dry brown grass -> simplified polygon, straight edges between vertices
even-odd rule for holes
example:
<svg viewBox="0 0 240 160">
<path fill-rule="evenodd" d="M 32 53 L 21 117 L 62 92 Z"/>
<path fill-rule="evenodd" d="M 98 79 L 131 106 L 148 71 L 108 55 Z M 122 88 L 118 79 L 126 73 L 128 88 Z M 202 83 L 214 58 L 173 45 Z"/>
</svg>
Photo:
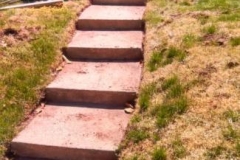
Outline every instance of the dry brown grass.
<svg viewBox="0 0 240 160">
<path fill-rule="evenodd" d="M 158 130 L 155 124 L 155 118 L 151 116 L 148 112 L 142 112 L 136 111 L 135 116 L 142 117 L 140 121 L 130 124 L 129 131 L 134 126 L 141 128 L 147 129 L 150 135 L 148 138 L 138 143 L 134 143 L 127 140 L 123 143 L 120 155 L 121 159 L 152 159 L 152 153 L 155 148 L 161 146 L 166 149 L 167 159 L 185 159 L 189 160 L 196 159 L 240 159 L 239 154 L 236 150 L 236 144 L 239 143 L 239 137 L 231 140 L 227 140 L 223 133 L 227 130 L 228 126 L 232 126 L 237 135 L 240 136 L 240 120 L 233 122 L 223 114 L 230 110 L 237 114 L 240 109 L 240 89 L 240 46 L 233 47 L 230 43 L 231 37 L 240 37 L 240 21 L 219 21 L 218 18 L 223 15 L 221 10 L 201 10 L 195 7 L 194 3 L 189 1 L 189 7 L 178 2 L 154 1 L 148 1 L 146 18 L 147 22 L 146 30 L 145 51 L 145 69 L 142 83 L 142 87 L 152 82 L 165 79 L 173 75 L 177 75 L 184 84 L 188 86 L 186 94 L 190 102 L 187 112 L 178 116 L 165 128 Z M 153 51 L 170 46 L 178 47 L 186 51 L 187 57 L 181 62 L 175 61 L 168 65 L 160 67 L 155 72 L 150 72 L 147 65 L 151 58 Z M 182 142 L 182 146 L 185 150 L 183 156 L 177 157 L 175 153 L 176 151 L 173 146 L 173 142 L 178 139 Z M 158 93 L 151 98 L 152 103 L 149 107 L 161 102 L 163 98 L 163 93 Z M 191 46 L 186 46 L 183 38 L 187 35 L 194 35 L 196 39 Z M 211 149 L 218 146 L 223 146 L 223 150 L 219 155 L 215 152 L 211 155 Z M 210 35 L 204 30 L 212 25 L 216 26 L 216 30 L 214 34 Z M 161 17 L 157 23 L 153 16 Z M 157 133 L 159 140 L 154 138 Z"/>
</svg>

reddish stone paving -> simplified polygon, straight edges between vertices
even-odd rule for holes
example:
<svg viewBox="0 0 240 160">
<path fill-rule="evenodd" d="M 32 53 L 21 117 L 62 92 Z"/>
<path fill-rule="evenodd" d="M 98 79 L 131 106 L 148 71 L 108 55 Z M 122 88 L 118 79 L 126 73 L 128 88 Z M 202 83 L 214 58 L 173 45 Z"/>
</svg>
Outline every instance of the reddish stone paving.
<svg viewBox="0 0 240 160">
<path fill-rule="evenodd" d="M 47 87 L 46 92 L 46 98 L 48 102 L 87 102 L 91 103 L 112 104 L 117 104 L 124 105 L 126 102 L 131 101 L 136 98 L 136 95 L 138 91 L 141 76 L 142 64 L 138 62 L 73 62 L 72 64 L 68 64 L 59 74 L 53 82 Z"/>
<path fill-rule="evenodd" d="M 144 6 L 119 6 L 99 5 L 90 5 L 80 16 L 77 24 L 78 28 L 78 29 L 87 30 L 142 30 L 143 28 L 143 16 L 145 8 Z"/>
<path fill-rule="evenodd" d="M 24 156 L 30 156 L 53 159 L 77 160 L 82 159 L 115 159 L 114 150 L 116 150 L 122 138 L 129 119 L 129 115 L 125 114 L 122 109 L 110 109 L 115 107 L 113 106 L 90 105 L 71 106 L 47 105 L 41 114 L 35 117 L 31 122 L 13 141 L 14 144 L 12 149 Z"/>
<path fill-rule="evenodd" d="M 36 158 L 58 160 L 113 160 L 117 159 L 115 152 L 124 136 L 130 116 L 124 112 L 125 103 L 133 102 L 137 96 L 141 77 L 142 67 L 143 49 L 142 45 L 143 37 L 143 17 L 145 6 L 131 6 L 134 5 L 144 5 L 146 0 L 92 0 L 96 4 L 108 4 L 106 5 L 93 5 L 89 7 L 81 14 L 77 23 L 79 29 L 84 29 L 76 32 L 71 42 L 66 49 L 66 56 L 74 61 L 70 64 L 66 64 L 63 70 L 59 73 L 54 81 L 47 86 L 46 91 L 46 98 L 47 104 L 43 109 L 27 126 L 27 127 L 14 138 L 11 144 L 11 150 L 22 160 L 36 160 Z M 116 4 L 120 5 L 125 4 L 129 4 L 129 6 L 116 6 Z M 109 5 L 114 4 L 114 6 Z"/>
</svg>

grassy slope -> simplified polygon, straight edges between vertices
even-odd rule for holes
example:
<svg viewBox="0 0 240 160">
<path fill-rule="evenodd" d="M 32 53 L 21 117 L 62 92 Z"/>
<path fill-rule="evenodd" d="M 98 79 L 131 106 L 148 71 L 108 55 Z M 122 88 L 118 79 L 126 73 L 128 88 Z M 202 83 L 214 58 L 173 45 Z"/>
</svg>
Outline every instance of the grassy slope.
<svg viewBox="0 0 240 160">
<path fill-rule="evenodd" d="M 240 1 L 236 0 L 200 0 L 196 1 L 186 0 L 151 0 L 147 3 L 146 24 L 145 59 L 145 66 L 144 77 L 138 103 L 137 110 L 131 121 L 126 138 L 119 149 L 121 159 L 131 160 L 148 159 L 158 160 L 165 159 L 240 159 L 240 89 L 239 91 L 240 80 Z"/>
<path fill-rule="evenodd" d="M 66 2 L 63 7 L 54 8 L 46 7 L 38 9 L 20 9 L 4 11 L 0 12 L 0 160 L 4 153 L 8 143 L 17 131 L 15 126 L 19 125 L 36 106 L 42 97 L 42 91 L 44 87 L 53 77 L 56 72 L 56 68 L 61 62 L 61 47 L 65 46 L 70 38 L 72 32 L 74 28 L 74 20 L 77 16 L 76 13 L 80 11 L 88 2 L 83 0 L 76 2 Z"/>
</svg>

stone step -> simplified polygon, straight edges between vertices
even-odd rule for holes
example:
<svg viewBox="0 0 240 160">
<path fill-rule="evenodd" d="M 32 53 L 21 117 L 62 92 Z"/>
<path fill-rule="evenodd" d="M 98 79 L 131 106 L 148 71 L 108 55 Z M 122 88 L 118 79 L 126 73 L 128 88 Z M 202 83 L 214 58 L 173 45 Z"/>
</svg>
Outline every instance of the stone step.
<svg viewBox="0 0 240 160">
<path fill-rule="evenodd" d="M 70 105 L 61 106 L 55 105 L 46 105 L 42 112 L 35 117 L 25 128 L 24 130 L 19 133 L 17 137 L 14 138 L 11 144 L 12 151 L 17 155 L 22 157 L 37 158 L 60 160 L 80 160 L 78 159 L 87 160 L 113 160 L 117 159 L 115 152 L 123 137 L 126 129 L 129 118 L 129 115 L 125 114 L 123 110 L 119 109 L 108 109 L 115 107 L 90 105 L 85 104 L 85 105 L 76 106 Z"/>
<path fill-rule="evenodd" d="M 142 30 L 144 26 L 143 25 L 143 16 L 145 8 L 145 6 L 118 6 L 98 5 L 92 5 L 85 9 L 85 10 L 80 16 L 77 23 L 77 28 L 81 30 Z"/>
<path fill-rule="evenodd" d="M 52 83 L 46 87 L 46 98 L 47 102 L 69 102 L 74 103 L 85 102 L 107 104 L 118 104 L 123 105 L 127 102 L 132 102 L 136 98 L 140 82 L 141 76 L 142 64 L 138 62 L 74 62 L 71 64 L 67 64 Z"/>
<path fill-rule="evenodd" d="M 95 4 L 110 5 L 144 5 L 146 4 L 146 0 L 92 0 L 92 3 Z"/>
<path fill-rule="evenodd" d="M 141 60 L 143 57 L 142 41 L 143 41 L 143 31 L 77 31 L 74 36 L 72 40 L 68 46 L 65 53 L 68 58 L 77 60 L 78 59 L 104 60 Z"/>
</svg>

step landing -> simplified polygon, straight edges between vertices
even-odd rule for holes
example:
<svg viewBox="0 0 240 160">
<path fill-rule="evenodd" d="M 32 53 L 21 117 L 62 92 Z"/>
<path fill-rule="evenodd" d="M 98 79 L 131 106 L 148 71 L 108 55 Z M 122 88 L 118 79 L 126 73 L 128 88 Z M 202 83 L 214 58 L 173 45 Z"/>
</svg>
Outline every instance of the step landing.
<svg viewBox="0 0 240 160">
<path fill-rule="evenodd" d="M 83 104 L 79 106 L 67 105 L 63 106 L 53 105 L 47 105 L 40 114 L 36 116 L 24 130 L 18 134 L 18 136 L 14 138 L 11 144 L 11 149 L 18 155 L 22 157 L 29 157 L 62 160 L 78 160 L 80 159 L 85 160 L 97 160 L 101 159 L 106 160 L 113 160 L 117 159 L 115 151 L 123 138 L 130 116 L 124 113 L 122 109 L 112 109 L 117 107 L 115 106 L 91 105 Z"/>
<path fill-rule="evenodd" d="M 142 30 L 143 28 L 143 15 L 145 10 L 145 6 L 119 6 L 99 5 L 92 5 L 85 9 L 85 10 L 80 16 L 77 23 L 77 28 L 81 30 Z"/>
</svg>

